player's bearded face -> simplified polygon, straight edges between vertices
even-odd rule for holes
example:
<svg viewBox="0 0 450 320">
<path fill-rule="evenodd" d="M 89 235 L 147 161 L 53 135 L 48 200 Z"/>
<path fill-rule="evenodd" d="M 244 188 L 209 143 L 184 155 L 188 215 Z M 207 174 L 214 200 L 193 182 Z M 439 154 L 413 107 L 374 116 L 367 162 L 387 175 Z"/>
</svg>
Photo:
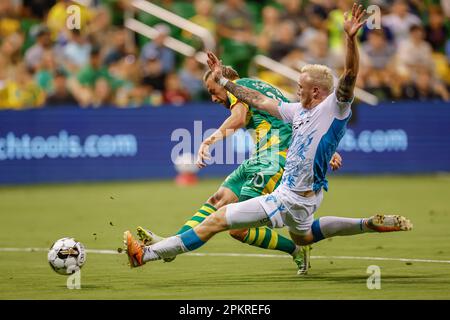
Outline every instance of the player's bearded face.
<svg viewBox="0 0 450 320">
<path fill-rule="evenodd" d="M 206 82 L 206 87 L 208 91 L 211 96 L 211 100 L 215 103 L 219 103 L 224 105 L 227 109 L 230 105 L 230 103 L 227 97 L 227 93 L 225 89 L 219 85 L 211 78 L 209 78 Z"/>
</svg>

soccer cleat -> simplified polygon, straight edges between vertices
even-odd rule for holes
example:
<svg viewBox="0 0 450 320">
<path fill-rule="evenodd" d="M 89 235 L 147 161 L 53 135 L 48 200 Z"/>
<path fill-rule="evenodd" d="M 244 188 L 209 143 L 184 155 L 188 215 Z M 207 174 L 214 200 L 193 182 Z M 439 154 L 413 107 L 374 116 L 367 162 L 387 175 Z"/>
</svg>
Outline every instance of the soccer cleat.
<svg viewBox="0 0 450 320">
<path fill-rule="evenodd" d="M 143 261 L 144 251 L 143 246 L 136 240 L 133 237 L 130 231 L 125 231 L 124 234 L 124 242 L 125 250 L 127 254 L 129 260 L 129 264 L 131 268 L 138 267 L 143 265 L 146 263 Z"/>
<path fill-rule="evenodd" d="M 140 226 L 135 230 L 137 230 L 137 234 L 141 242 L 142 241 L 146 246 L 148 245 L 152 245 L 164 239 L 164 238 L 158 236 L 149 230 L 144 228 Z"/>
<path fill-rule="evenodd" d="M 140 226 L 138 227 L 137 228 L 137 233 L 140 240 L 141 241 L 146 245 L 152 245 L 161 241 L 165 239 L 157 235 L 151 231 Z M 163 259 L 165 263 L 166 262 L 170 262 L 176 259 L 174 258 L 176 257 L 170 257 L 172 258 L 167 258 Z"/>
<path fill-rule="evenodd" d="M 293 259 L 296 264 L 298 268 L 297 275 L 306 275 L 308 272 L 309 268 L 311 268 L 310 261 L 310 252 L 313 248 L 309 245 L 305 246 L 300 246 L 300 248 L 293 258 Z"/>
<path fill-rule="evenodd" d="M 367 227 L 377 232 L 386 232 L 405 231 L 409 231 L 413 229 L 413 225 L 410 220 L 402 216 L 398 215 L 386 215 L 378 214 L 366 220 Z"/>
</svg>

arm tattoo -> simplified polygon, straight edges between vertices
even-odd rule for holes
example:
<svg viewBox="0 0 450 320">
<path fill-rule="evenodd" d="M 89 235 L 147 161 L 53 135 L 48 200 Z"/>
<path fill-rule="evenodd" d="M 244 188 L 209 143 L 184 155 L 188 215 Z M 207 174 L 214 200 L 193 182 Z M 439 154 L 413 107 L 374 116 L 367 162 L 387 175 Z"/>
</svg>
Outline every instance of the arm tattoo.
<svg viewBox="0 0 450 320">
<path fill-rule="evenodd" d="M 347 37 L 346 42 L 347 49 L 345 63 L 345 69 L 344 74 L 340 77 L 338 85 L 336 92 L 337 99 L 342 102 L 349 102 L 353 97 L 353 93 L 355 85 L 359 67 L 359 55 L 356 43 L 356 39 L 351 38 Z"/>
<path fill-rule="evenodd" d="M 356 76 L 351 74 L 344 74 L 339 80 L 338 86 L 336 94 L 339 101 L 344 102 L 346 102 L 350 101 L 353 97 L 353 91 L 355 86 L 356 80 Z"/>
<path fill-rule="evenodd" d="M 266 97 L 258 91 L 245 87 L 236 84 L 229 80 L 225 86 L 225 89 L 231 93 L 240 101 L 252 106 L 256 107 L 262 103 Z"/>
</svg>

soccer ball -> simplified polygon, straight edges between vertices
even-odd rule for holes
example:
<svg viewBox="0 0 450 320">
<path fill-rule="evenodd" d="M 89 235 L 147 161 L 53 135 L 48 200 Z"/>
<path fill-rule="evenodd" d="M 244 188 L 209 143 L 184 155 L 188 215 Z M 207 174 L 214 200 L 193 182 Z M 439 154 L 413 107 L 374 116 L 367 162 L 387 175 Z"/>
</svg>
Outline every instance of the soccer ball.
<svg viewBox="0 0 450 320">
<path fill-rule="evenodd" d="M 76 239 L 66 237 L 58 240 L 52 245 L 48 253 L 48 261 L 52 269 L 59 274 L 64 275 L 69 275 L 79 271 L 84 264 L 86 260 L 86 254 L 85 249 L 83 244 L 75 240 Z"/>
</svg>

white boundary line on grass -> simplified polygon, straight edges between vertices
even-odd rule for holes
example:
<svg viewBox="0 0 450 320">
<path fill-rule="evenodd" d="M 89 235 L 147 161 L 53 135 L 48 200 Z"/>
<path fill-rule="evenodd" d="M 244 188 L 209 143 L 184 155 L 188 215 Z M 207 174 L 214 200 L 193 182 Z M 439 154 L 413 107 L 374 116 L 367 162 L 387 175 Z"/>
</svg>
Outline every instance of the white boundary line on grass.
<svg viewBox="0 0 450 320">
<path fill-rule="evenodd" d="M 350 256 L 311 256 L 312 259 L 324 259 L 357 260 L 389 261 L 408 262 L 435 263 L 450 264 L 450 260 L 437 260 L 425 259 L 403 258 L 372 257 Z M 268 258 L 291 258 L 287 255 L 263 254 L 253 254 L 231 253 L 188 253 L 185 255 L 192 256 L 206 256 L 229 257 L 245 257 Z M 46 248 L 0 248 L 0 252 L 46 252 L 49 250 Z M 120 254 L 115 250 L 107 250 L 91 249 L 87 249 L 86 252 L 96 254 Z"/>
</svg>

